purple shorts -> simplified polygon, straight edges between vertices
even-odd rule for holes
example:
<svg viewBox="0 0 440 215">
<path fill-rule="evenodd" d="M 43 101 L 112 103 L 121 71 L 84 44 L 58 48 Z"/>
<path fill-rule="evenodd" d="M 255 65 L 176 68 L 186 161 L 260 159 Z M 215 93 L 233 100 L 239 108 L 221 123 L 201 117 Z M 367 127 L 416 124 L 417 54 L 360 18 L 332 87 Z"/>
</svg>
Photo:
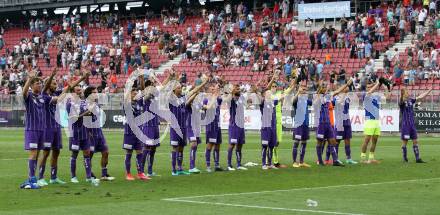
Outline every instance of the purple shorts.
<svg viewBox="0 0 440 215">
<path fill-rule="evenodd" d="M 123 143 L 123 144 L 122 148 L 128 150 L 141 150 L 143 145 L 141 141 L 133 134 L 124 134 Z"/>
<path fill-rule="evenodd" d="M 90 145 L 90 141 L 88 139 L 78 140 L 75 139 L 71 137 L 69 139 L 69 150 L 72 151 L 86 150 L 90 150 L 91 146 Z"/>
<path fill-rule="evenodd" d="M 244 128 L 236 128 L 238 127 L 231 128 L 230 126 L 228 133 L 229 131 L 229 144 L 245 144 L 245 132 Z"/>
<path fill-rule="evenodd" d="M 327 123 L 323 124 L 319 124 L 316 133 L 316 137 L 318 140 L 322 140 L 326 139 L 326 140 L 330 139 L 334 139 L 335 137 L 335 133 L 333 128 L 330 123 Z"/>
<path fill-rule="evenodd" d="M 206 133 L 206 143 L 216 144 L 220 144 L 222 143 L 222 139 L 221 128 L 210 131 L 207 130 Z"/>
<path fill-rule="evenodd" d="M 157 127 L 144 127 L 142 131 L 143 131 L 144 135 L 148 136 L 147 137 L 147 139 L 145 141 L 145 145 L 148 146 L 160 146 L 160 133 L 158 125 Z"/>
<path fill-rule="evenodd" d="M 27 150 L 42 150 L 44 147 L 44 131 L 37 131 L 25 130 L 25 140 L 24 149 Z"/>
<path fill-rule="evenodd" d="M 198 144 L 202 143 L 201 142 L 201 141 L 200 137 L 195 134 L 192 128 L 190 128 L 190 127 L 186 129 L 188 141 L 191 142 L 196 142 Z"/>
<path fill-rule="evenodd" d="M 413 140 L 418 139 L 418 137 L 416 129 L 414 126 L 409 127 L 407 126 L 402 126 L 401 129 L 401 140 Z"/>
<path fill-rule="evenodd" d="M 43 132 L 45 133 L 44 140 L 44 146 L 43 150 L 58 150 L 62 149 L 62 139 L 61 130 L 59 129 L 50 129 Z"/>
<path fill-rule="evenodd" d="M 180 146 L 185 146 L 187 145 L 187 141 L 186 133 L 184 129 L 181 129 L 182 135 L 183 135 L 182 137 L 178 135 L 176 131 L 172 128 L 170 128 L 170 142 L 171 146 L 175 147 Z"/>
<path fill-rule="evenodd" d="M 342 140 L 351 139 L 352 137 L 352 130 L 351 126 L 343 126 L 343 131 L 338 131 L 336 127 L 335 129 L 336 137 L 337 140 Z"/>
<path fill-rule="evenodd" d="M 309 127 L 305 125 L 302 125 L 294 129 L 293 139 L 296 140 L 304 141 L 309 140 Z"/>
<path fill-rule="evenodd" d="M 105 138 L 101 137 L 91 137 L 90 142 L 90 150 L 93 152 L 104 152 L 108 151 L 108 147 Z"/>
<path fill-rule="evenodd" d="M 270 128 L 262 128 L 261 131 L 261 144 L 263 145 L 267 145 L 271 148 L 276 146 L 277 144 L 277 137 L 276 132 L 274 129 Z"/>
</svg>

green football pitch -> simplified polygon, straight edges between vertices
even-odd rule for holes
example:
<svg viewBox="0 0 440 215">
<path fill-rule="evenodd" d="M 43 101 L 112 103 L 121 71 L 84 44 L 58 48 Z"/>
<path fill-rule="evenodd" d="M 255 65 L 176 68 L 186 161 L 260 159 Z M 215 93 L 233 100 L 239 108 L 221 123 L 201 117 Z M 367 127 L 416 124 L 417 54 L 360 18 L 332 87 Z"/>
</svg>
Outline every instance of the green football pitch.
<svg viewBox="0 0 440 215">
<path fill-rule="evenodd" d="M 440 214 L 440 163 L 438 159 L 440 155 L 440 138 L 421 136 L 420 141 L 422 158 L 429 163 L 423 164 L 415 164 L 411 144 L 408 148 L 409 164 L 404 164 L 401 160 L 400 138 L 396 136 L 382 137 L 377 147 L 376 158 L 381 160 L 381 164 L 359 164 L 341 168 L 329 166 L 321 167 L 314 165 L 308 169 L 295 169 L 291 167 L 291 134 L 285 134 L 283 143 L 279 146 L 281 162 L 290 165 L 288 169 L 262 170 L 260 166 L 252 167 L 247 171 L 222 172 L 208 173 L 204 171 L 198 175 L 182 176 L 171 176 L 170 148 L 167 138 L 157 152 L 154 170 L 160 175 L 147 182 L 141 181 L 124 181 L 124 152 L 121 148 L 123 132 L 119 131 L 104 131 L 110 150 L 109 173 L 117 179 L 112 182 L 102 182 L 99 187 L 94 187 L 84 181 L 84 169 L 82 163 L 82 157 L 78 159 L 77 171 L 81 184 L 50 185 L 39 190 L 21 190 L 18 185 L 26 179 L 27 171 L 27 155 L 23 149 L 23 131 L 19 129 L 8 129 L 0 131 L 0 214 L 180 214 L 362 214 Z M 260 139 L 258 133 L 248 131 L 243 153 L 243 163 L 250 162 L 260 163 Z M 70 182 L 69 153 L 65 137 L 63 143 L 65 148 L 61 153 L 58 172 L 60 178 Z M 308 145 L 306 159 L 309 164 L 313 164 L 316 159 L 315 147 L 316 141 L 312 139 Z M 352 145 L 353 157 L 358 160 L 362 137 L 354 137 Z M 204 170 L 204 143 L 198 148 L 197 167 Z M 96 154 L 93 161 L 94 173 L 100 173 L 99 161 L 100 155 Z M 221 167 L 226 167 L 226 144 L 222 144 Z M 184 163 L 188 168 L 189 151 L 185 148 Z M 310 199 L 318 202 L 318 206 L 309 206 L 305 203 Z M 342 145 L 340 149 L 341 161 L 346 157 Z M 132 162 L 132 174 L 135 169 L 134 156 Z M 46 167 L 46 179 L 50 175 Z"/>
</svg>

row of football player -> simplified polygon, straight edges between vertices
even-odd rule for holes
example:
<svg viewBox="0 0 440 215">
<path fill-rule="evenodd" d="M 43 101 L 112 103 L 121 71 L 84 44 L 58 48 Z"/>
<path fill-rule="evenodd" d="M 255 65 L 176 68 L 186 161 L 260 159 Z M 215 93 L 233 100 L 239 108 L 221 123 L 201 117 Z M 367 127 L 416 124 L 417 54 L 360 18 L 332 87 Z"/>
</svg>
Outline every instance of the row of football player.
<svg viewBox="0 0 440 215">
<path fill-rule="evenodd" d="M 141 127 L 141 133 L 146 136 L 146 141 L 142 141 L 128 122 L 125 126 L 123 148 L 127 150 L 126 163 L 127 180 L 134 180 L 129 171 L 132 152 L 136 150 L 136 159 L 139 179 L 146 180 L 155 175 L 152 169 L 156 148 L 159 144 L 159 117 L 169 117 L 170 122 L 176 122 L 178 127 L 183 129 L 179 132 L 171 126 L 170 133 L 170 143 L 173 149 L 171 153 L 172 163 L 172 175 L 183 175 L 201 172 L 195 166 L 195 157 L 200 138 L 200 127 L 196 121 L 201 119 L 193 116 L 202 109 L 207 112 L 212 111 L 214 117 L 211 123 L 206 126 L 206 156 L 207 171 L 211 171 L 210 160 L 211 151 L 214 151 L 215 170 L 222 170 L 219 164 L 219 148 L 221 141 L 221 132 L 219 124 L 220 104 L 227 101 L 230 110 L 228 160 L 228 170 L 233 171 L 232 156 L 234 148 L 237 160 L 237 169 L 246 170 L 241 164 L 242 154 L 241 149 L 245 142 L 244 119 L 244 111 L 247 101 L 237 84 L 232 88 L 231 92 L 220 95 L 219 85 L 211 82 L 207 90 L 212 96 L 195 105 L 192 103 L 199 93 L 209 82 L 208 78 L 184 96 L 181 85 L 177 82 L 171 87 L 161 88 L 157 85 L 167 85 L 169 81 L 177 78 L 172 73 L 163 84 L 153 78 L 144 82 L 142 76 L 136 87 L 125 95 L 124 109 L 130 108 L 135 118 L 145 112 L 151 119 Z M 91 172 L 91 158 L 94 152 L 102 152 L 102 180 L 110 180 L 115 179 L 108 175 L 106 166 L 108 162 L 108 148 L 101 128 L 86 128 L 83 118 L 90 115 L 93 121 L 99 120 L 96 102 L 96 88 L 89 87 L 83 91 L 77 86 L 89 73 L 60 92 L 56 92 L 56 84 L 53 80 L 56 69 L 46 81 L 45 87 L 41 90 L 41 80 L 30 74 L 23 91 L 26 106 L 25 149 L 29 151 L 29 178 L 21 186 L 25 188 L 37 188 L 48 184 L 44 179 L 45 162 L 52 148 L 51 173 L 50 183 L 65 183 L 57 178 L 57 159 L 61 146 L 61 131 L 55 115 L 57 101 L 64 96 L 67 91 L 71 90 L 83 99 L 79 101 L 69 100 L 66 105 L 69 116 L 72 137 L 69 138 L 69 147 L 72 152 L 71 161 L 71 182 L 77 183 L 76 172 L 76 160 L 79 150 L 83 151 L 87 180 L 97 186 L 99 181 Z M 350 155 L 351 124 L 348 118 L 343 117 L 342 128 L 332 127 L 329 106 L 334 105 L 336 114 L 348 115 L 350 99 L 346 95 L 350 82 L 329 93 L 326 84 L 321 84 L 316 93 L 315 101 L 309 100 L 304 86 L 295 86 L 299 83 L 293 80 L 289 88 L 280 94 L 276 94 L 275 74 L 264 90 L 259 93 L 253 88 L 254 93 L 259 94 L 261 100 L 262 122 L 261 136 L 263 169 L 278 168 L 272 161 L 274 152 L 276 154 L 281 131 L 277 128 L 280 122 L 276 117 L 281 115 L 277 109 L 285 97 L 295 91 L 292 101 L 296 108 L 295 115 L 295 121 L 293 155 L 294 167 L 310 167 L 304 161 L 306 146 L 309 138 L 308 107 L 314 103 L 320 103 L 316 150 L 319 165 L 325 164 L 322 158 L 324 143 L 328 141 L 328 153 L 332 155 L 334 166 L 344 166 L 338 158 L 337 149 L 339 141 L 344 140 L 348 164 L 355 164 Z M 361 162 L 376 163 L 374 156 L 375 147 L 380 133 L 379 115 L 380 97 L 373 93 L 379 88 L 380 82 L 369 84 L 364 97 L 364 104 L 371 104 L 371 108 L 365 107 L 366 121 L 365 126 L 365 141 L 362 147 Z M 407 92 L 403 90 L 401 98 L 403 154 L 406 161 L 406 144 L 408 139 L 412 139 L 417 162 L 423 162 L 419 157 L 419 153 L 412 109 L 416 99 L 409 98 Z M 170 116 L 160 116 L 158 97 L 158 90 L 170 89 L 168 93 Z M 188 139 L 191 144 L 189 172 L 183 170 L 183 151 Z M 36 180 L 35 173 L 39 150 L 43 150 L 43 158 L 40 162 L 40 180 Z M 366 157 L 367 145 L 372 140 L 368 161 Z M 148 175 L 143 174 L 144 164 L 148 160 Z M 298 146 L 301 145 L 299 162 L 297 158 Z M 138 87 L 143 92 L 139 98 Z M 429 91 L 417 98 L 423 98 Z"/>
</svg>

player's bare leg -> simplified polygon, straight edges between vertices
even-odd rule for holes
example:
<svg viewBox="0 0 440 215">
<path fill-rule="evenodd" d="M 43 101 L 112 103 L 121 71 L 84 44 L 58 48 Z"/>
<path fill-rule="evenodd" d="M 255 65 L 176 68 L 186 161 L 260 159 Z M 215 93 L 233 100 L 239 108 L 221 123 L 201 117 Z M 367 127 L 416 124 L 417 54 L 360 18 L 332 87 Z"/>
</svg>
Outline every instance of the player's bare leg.
<svg viewBox="0 0 440 215">
<path fill-rule="evenodd" d="M 368 163 L 379 163 L 375 158 L 375 154 L 374 156 L 376 145 L 377 145 L 378 137 L 380 136 L 376 135 L 373 135 L 372 137 L 372 141 L 371 141 L 372 143 L 370 149 L 369 157 L 368 159 Z"/>
<path fill-rule="evenodd" d="M 370 135 L 366 135 L 363 143 L 361 147 L 361 163 L 367 163 L 367 157 L 366 153 L 368 145 L 372 138 L 372 136 Z"/>
</svg>

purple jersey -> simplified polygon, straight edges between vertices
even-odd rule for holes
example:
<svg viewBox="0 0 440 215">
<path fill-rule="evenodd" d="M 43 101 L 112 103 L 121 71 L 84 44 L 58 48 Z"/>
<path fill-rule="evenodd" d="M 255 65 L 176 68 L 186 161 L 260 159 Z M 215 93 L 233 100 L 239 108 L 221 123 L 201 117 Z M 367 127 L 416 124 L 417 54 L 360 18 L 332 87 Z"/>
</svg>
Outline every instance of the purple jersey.
<svg viewBox="0 0 440 215">
<path fill-rule="evenodd" d="M 51 103 L 52 97 L 54 96 L 58 96 L 60 95 L 62 91 L 57 91 L 51 95 L 47 94 L 48 93 L 43 93 L 43 95 L 45 102 L 46 107 L 45 110 L 45 115 L 46 127 L 44 127 L 48 130 L 55 130 L 60 129 L 60 124 L 57 122 L 60 122 L 60 116 L 56 114 L 56 108 L 57 104 L 55 103 Z"/>
<path fill-rule="evenodd" d="M 220 109 L 222 101 L 221 97 L 218 97 L 216 100 L 216 104 L 213 106 L 214 108 L 206 110 L 205 121 L 208 122 L 209 122 L 206 126 L 206 131 L 207 133 L 211 131 L 216 131 L 220 129 Z M 205 99 L 203 102 L 204 105 L 208 105 L 208 99 Z"/>
<path fill-rule="evenodd" d="M 159 97 L 153 97 L 155 96 L 151 97 L 148 97 L 144 99 L 143 107 L 145 112 L 147 113 L 146 120 L 146 124 L 145 122 L 144 127 L 156 127 L 160 125 L 160 123 L 158 115 L 159 111 Z"/>
<path fill-rule="evenodd" d="M 401 125 L 402 129 L 403 127 L 407 127 L 411 128 L 415 126 L 414 113 L 414 112 L 413 108 L 416 102 L 416 99 L 412 98 L 409 98 L 405 101 L 401 102 L 399 106 L 400 106 Z"/>
<path fill-rule="evenodd" d="M 330 124 L 329 107 L 331 99 L 331 96 L 328 94 L 324 94 L 326 95 L 317 95 L 318 97 L 315 106 L 315 122 L 317 125 L 326 124 Z M 319 113 L 317 112 L 318 110 L 319 112 Z M 319 117 L 319 118 L 316 117 L 320 116 Z"/>
<path fill-rule="evenodd" d="M 178 125 L 182 131 L 183 132 L 185 132 L 187 116 L 188 116 L 187 112 L 186 101 L 187 100 L 186 96 L 182 96 L 180 97 L 175 99 L 171 99 L 169 104 L 169 108 L 171 112 L 175 117 L 177 121 Z M 174 128 L 172 128 L 170 129 L 174 130 Z"/>
<path fill-rule="evenodd" d="M 28 92 L 27 97 L 24 98 L 25 104 L 26 113 L 25 122 L 25 130 L 34 131 L 43 131 L 45 127 L 45 100 L 43 95 L 41 94 L 37 95 L 32 93 L 33 92 Z"/>
<path fill-rule="evenodd" d="M 351 101 L 349 97 L 348 96 L 344 96 L 340 95 L 342 96 L 336 96 L 333 100 L 333 104 L 335 108 L 335 127 L 350 126 L 351 126 L 351 123 L 349 113 L 350 103 Z"/>
<path fill-rule="evenodd" d="M 131 101 L 131 109 L 129 110 L 125 110 L 125 105 L 123 105 L 124 111 L 124 113 L 127 113 L 127 111 L 131 111 L 133 115 L 133 118 L 136 118 L 142 114 L 143 108 L 143 99 L 140 99 L 136 101 Z M 127 135 L 133 135 L 134 133 L 130 125 L 130 123 L 126 122 L 125 121 L 124 128 L 124 134 Z M 128 120 L 127 118 L 127 114 L 126 116 L 126 120 Z M 141 130 L 141 127 L 140 128 Z"/>
<path fill-rule="evenodd" d="M 309 127 L 309 106 L 313 105 L 312 104 L 312 99 L 311 101 L 308 97 L 308 95 L 299 95 L 297 99 L 294 103 L 295 108 L 294 121 L 294 128 L 297 128 L 303 126 Z"/>
<path fill-rule="evenodd" d="M 187 137 L 189 138 L 196 137 L 200 137 L 201 127 L 201 115 L 202 103 L 200 103 L 195 101 L 189 106 L 187 106 L 187 115 L 186 126 L 188 133 Z"/>
<path fill-rule="evenodd" d="M 262 129 L 265 128 L 271 128 L 274 130 L 276 130 L 276 105 L 278 105 L 278 100 L 267 100 L 265 99 L 260 105 L 261 118 L 262 122 Z"/>
<path fill-rule="evenodd" d="M 243 96 L 241 96 L 237 98 L 233 97 L 230 104 L 230 110 L 229 129 L 240 128 L 244 128 L 244 115 L 245 97 Z"/>
<path fill-rule="evenodd" d="M 83 121 L 83 117 L 77 118 L 70 118 L 73 116 L 78 116 L 83 113 L 87 111 L 87 105 L 85 100 L 79 100 L 79 102 L 74 102 L 69 99 L 66 106 L 69 118 L 69 126 L 70 132 L 74 140 L 84 140 L 88 138 L 86 126 L 85 128 Z"/>
<path fill-rule="evenodd" d="M 101 110 L 97 104 L 94 108 L 92 115 L 91 115 L 93 127 L 89 128 L 87 128 L 87 130 L 92 137 L 99 138 L 104 138 L 104 137 L 101 126 Z"/>
</svg>

